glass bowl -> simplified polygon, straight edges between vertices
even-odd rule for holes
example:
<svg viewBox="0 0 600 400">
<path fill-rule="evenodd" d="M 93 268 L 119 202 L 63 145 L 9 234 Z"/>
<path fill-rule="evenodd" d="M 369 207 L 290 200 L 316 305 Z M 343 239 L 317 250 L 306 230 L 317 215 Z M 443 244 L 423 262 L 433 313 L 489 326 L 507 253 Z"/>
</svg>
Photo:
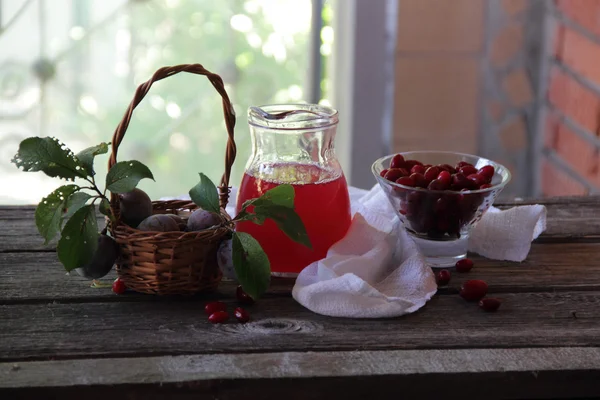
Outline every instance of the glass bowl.
<svg viewBox="0 0 600 400">
<path fill-rule="evenodd" d="M 509 170 L 502 165 L 482 157 L 461 153 L 437 151 L 415 151 L 400 153 L 405 159 L 404 169 L 408 172 L 414 166 L 412 161 L 417 160 L 423 164 L 449 170 L 451 177 L 450 189 L 436 191 L 434 185 L 429 185 L 428 180 L 420 181 L 419 185 L 428 187 L 415 187 L 394 182 L 382 176 L 382 171 L 390 168 L 390 163 L 396 154 L 384 156 L 373 163 L 372 171 L 406 230 L 412 237 L 420 248 L 431 268 L 452 266 L 459 260 L 466 257 L 469 234 L 471 230 L 489 208 L 511 178 Z M 473 184 L 476 178 L 469 179 L 464 175 L 455 177 L 456 167 L 461 162 L 471 163 L 477 171 L 488 164 L 495 168 L 493 178 Z M 485 182 L 489 182 L 481 189 L 476 188 Z M 469 182 L 464 183 L 466 177 Z"/>
</svg>

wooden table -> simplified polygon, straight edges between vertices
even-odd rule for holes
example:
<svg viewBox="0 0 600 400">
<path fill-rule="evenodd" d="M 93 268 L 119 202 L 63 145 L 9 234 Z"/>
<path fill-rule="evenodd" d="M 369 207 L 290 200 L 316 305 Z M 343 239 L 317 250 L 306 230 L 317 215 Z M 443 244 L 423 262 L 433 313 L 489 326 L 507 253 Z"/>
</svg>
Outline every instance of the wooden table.
<svg viewBox="0 0 600 400">
<path fill-rule="evenodd" d="M 313 399 L 453 398 L 454 393 L 466 398 L 569 398 L 600 395 L 600 197 L 552 199 L 544 202 L 548 208 L 548 230 L 532 247 L 529 258 L 521 264 L 475 258 L 476 266 L 470 274 L 454 274 L 451 282 L 419 312 L 397 319 L 361 320 L 323 317 L 306 310 L 290 297 L 290 284 L 276 281 L 266 297 L 250 308 L 253 323 L 211 325 L 202 311 L 206 300 L 220 298 L 234 306 L 234 285 L 224 283 L 216 295 L 190 298 L 162 298 L 138 294 L 114 295 L 110 289 L 92 289 L 84 278 L 66 276 L 52 248 L 44 246 L 33 225 L 33 207 L 0 207 L 0 399 L 33 398 L 102 399 L 206 398 Z M 456 294 L 465 279 L 485 279 L 489 284 L 491 294 L 505 300 L 498 313 L 485 313 Z"/>
</svg>

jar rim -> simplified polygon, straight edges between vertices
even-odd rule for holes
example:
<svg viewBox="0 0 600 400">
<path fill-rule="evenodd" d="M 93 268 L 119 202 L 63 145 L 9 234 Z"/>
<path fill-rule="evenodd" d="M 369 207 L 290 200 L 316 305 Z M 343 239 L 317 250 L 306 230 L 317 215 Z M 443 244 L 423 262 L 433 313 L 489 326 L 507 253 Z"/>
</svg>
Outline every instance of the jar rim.
<svg viewBox="0 0 600 400">
<path fill-rule="evenodd" d="M 313 130 L 337 125 L 339 121 L 337 109 L 317 104 L 268 104 L 248 108 L 248 123 L 253 126 L 277 130 Z M 292 113 L 280 119 L 269 118 L 269 114 L 278 114 L 285 112 L 292 112 Z"/>
</svg>

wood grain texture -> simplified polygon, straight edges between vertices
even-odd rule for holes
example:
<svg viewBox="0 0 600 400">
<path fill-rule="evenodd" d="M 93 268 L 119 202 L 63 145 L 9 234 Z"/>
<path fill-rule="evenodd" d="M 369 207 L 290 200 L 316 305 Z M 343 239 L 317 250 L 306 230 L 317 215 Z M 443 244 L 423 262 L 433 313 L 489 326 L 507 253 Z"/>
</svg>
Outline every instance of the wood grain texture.
<svg viewBox="0 0 600 400">
<path fill-rule="evenodd" d="M 289 398 L 341 398 L 366 398 L 365 389 L 369 390 L 372 398 L 397 398 L 399 386 L 404 398 L 439 398 L 440 386 L 430 384 L 444 382 L 444 375 L 451 378 L 444 385 L 444 397 L 451 398 L 459 394 L 464 398 L 509 398 L 523 395 L 535 387 L 536 396 L 543 392 L 555 398 L 559 395 L 600 395 L 600 386 L 595 384 L 600 376 L 600 352 L 598 348 L 563 348 L 550 349 L 490 349 L 398 351 L 315 352 L 250 354 L 229 354 L 106 359 L 98 359 L 0 364 L 0 394 L 19 396 L 41 394 L 45 397 L 66 398 L 87 398 L 98 399 L 108 395 L 112 398 L 129 398 L 134 393 L 140 398 L 189 398 L 202 395 L 224 399 L 247 398 L 250 392 L 257 398 L 275 398 L 275 394 Z M 353 387 L 351 382 L 360 382 L 359 387 Z M 564 385 L 567 378 L 571 385 Z M 286 382 L 282 387 L 277 382 Z"/>
<path fill-rule="evenodd" d="M 19 251 L 55 251 L 57 239 L 44 246 L 44 240 L 37 230 L 35 223 L 35 207 L 31 206 L 0 206 L 0 253 L 4 252 Z M 98 226 L 102 228 L 105 224 L 104 217 L 98 213 Z"/>
<path fill-rule="evenodd" d="M 491 293 L 498 293 L 532 291 L 577 290 L 600 290 L 600 243 L 546 243 L 532 245 L 532 249 L 527 259 L 521 263 L 499 261 L 486 259 L 474 255 L 475 267 L 470 273 L 463 274 L 453 273 L 449 287 L 441 288 L 440 293 L 457 293 L 462 283 L 468 279 L 482 279 L 488 282 Z M 124 297 L 115 296 L 109 288 L 93 289 L 89 287 L 90 281 L 78 276 L 67 276 L 55 253 L 0 253 L 0 304 L 7 304 L 58 300 L 62 303 L 84 301 L 162 301 L 158 297 L 139 294 L 131 294 Z M 293 283 L 288 280 L 273 280 L 269 295 L 289 295 Z M 226 296 L 233 292 L 233 283 L 223 283 L 218 293 L 192 297 L 191 301 L 216 298 L 222 294 Z M 102 280 L 110 283 L 115 276 L 114 272 Z"/>
<path fill-rule="evenodd" d="M 542 199 L 537 201 L 521 201 L 512 203 L 498 204 L 502 209 L 516 205 L 536 204 L 545 204 L 548 210 L 548 224 L 546 232 L 542 236 L 541 240 L 567 241 L 584 238 L 596 239 L 600 240 L 600 196 L 590 196 L 586 197 L 573 197 Z M 0 206 L 0 215 L 0 252 L 39 250 L 53 251 L 55 246 L 52 244 L 45 246 L 35 227 L 34 220 L 35 206 Z M 103 219 L 99 218 L 100 227 L 104 224 Z"/>
<path fill-rule="evenodd" d="M 249 308 L 253 322 L 241 325 L 235 321 L 221 325 L 210 325 L 203 311 L 204 302 L 182 301 L 82 303 L 61 304 L 57 303 L 0 306 L 0 361 L 127 356 L 135 356 L 288 351 L 332 351 L 476 348 L 550 347 L 573 346 L 600 346 L 600 292 L 547 292 L 543 293 L 508 293 L 501 296 L 504 302 L 498 313 L 485 313 L 474 303 L 468 303 L 457 295 L 435 296 L 428 305 L 416 313 L 401 318 L 372 320 L 333 318 L 317 315 L 304 308 L 289 297 L 266 298 Z M 230 298 L 225 300 L 231 311 L 236 303 Z"/>
</svg>

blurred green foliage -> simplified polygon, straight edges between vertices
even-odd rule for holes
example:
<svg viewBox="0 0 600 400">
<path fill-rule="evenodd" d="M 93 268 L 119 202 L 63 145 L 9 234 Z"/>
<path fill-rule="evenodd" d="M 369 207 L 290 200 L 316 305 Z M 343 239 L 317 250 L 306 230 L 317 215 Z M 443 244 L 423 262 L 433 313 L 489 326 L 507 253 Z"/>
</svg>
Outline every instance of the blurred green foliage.
<svg viewBox="0 0 600 400">
<path fill-rule="evenodd" d="M 69 145 L 74 141 L 81 142 L 81 147 L 110 140 L 138 85 L 149 78 L 158 67 L 184 63 L 201 63 L 209 70 L 222 76 L 237 113 L 236 134 L 238 152 L 230 185 L 238 186 L 251 149 L 246 113 L 250 105 L 304 101 L 303 88 L 307 79 L 308 52 L 311 0 L 240 0 L 218 1 L 194 0 L 139 0 L 133 2 L 108 25 L 96 30 L 86 46 L 81 46 L 57 66 L 58 77 L 69 82 L 69 90 L 50 87 L 49 92 L 55 101 L 47 104 L 52 118 L 52 129 L 60 139 Z M 187 74 L 180 74 L 156 83 L 137 109 L 118 152 L 118 160 L 136 159 L 148 165 L 154 174 L 156 182 L 146 181 L 139 186 L 154 199 L 187 193 L 198 181 L 198 172 L 203 172 L 217 183 L 224 169 L 224 154 L 227 135 L 224 124 L 220 96 L 205 77 Z M 323 13 L 326 25 L 331 21 L 331 9 L 327 5 Z M 105 159 L 98 159 L 98 173 L 106 173 Z M 117 58 L 126 49 L 125 61 Z"/>
</svg>

